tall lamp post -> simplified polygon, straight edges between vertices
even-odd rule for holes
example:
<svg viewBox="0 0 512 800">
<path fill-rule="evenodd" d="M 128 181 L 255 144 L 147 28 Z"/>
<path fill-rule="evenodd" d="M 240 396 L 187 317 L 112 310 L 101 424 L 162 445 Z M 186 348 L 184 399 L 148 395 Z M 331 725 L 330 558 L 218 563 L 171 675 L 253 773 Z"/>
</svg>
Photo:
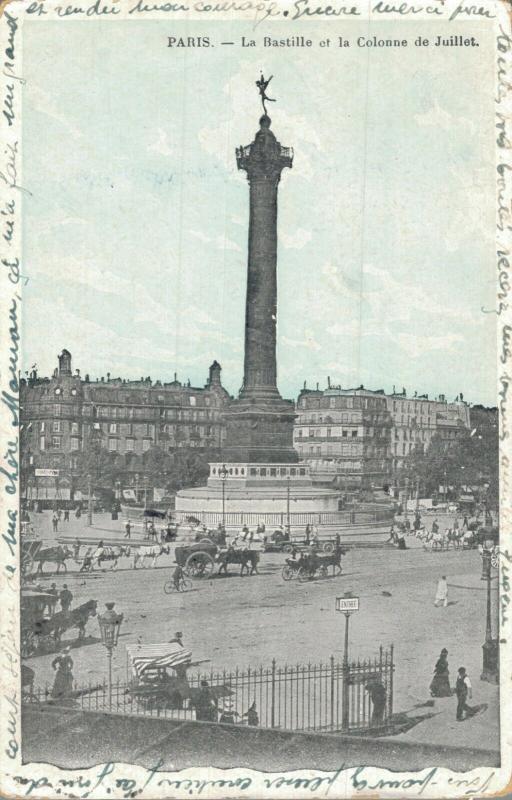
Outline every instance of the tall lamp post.
<svg viewBox="0 0 512 800">
<path fill-rule="evenodd" d="M 108 668 L 108 685 L 109 711 L 112 707 L 112 657 L 113 649 L 117 646 L 120 628 L 123 618 L 123 614 L 117 614 L 114 610 L 115 603 L 109 601 L 106 605 L 107 611 L 102 615 L 98 615 L 98 619 L 102 643 L 103 643 L 107 650 Z"/>
<path fill-rule="evenodd" d="M 287 475 L 287 528 L 289 534 L 290 532 L 290 495 L 291 477 Z"/>
<path fill-rule="evenodd" d="M 228 474 L 228 471 L 224 463 L 218 473 L 221 480 L 222 492 L 222 524 L 225 531 L 226 526 L 225 503 L 225 487 Z"/>
<path fill-rule="evenodd" d="M 485 541 L 482 552 L 482 574 L 481 579 L 486 580 L 486 627 L 485 640 L 482 648 L 483 654 L 481 680 L 492 683 L 499 683 L 499 652 L 498 633 L 495 639 L 492 634 L 492 609 L 491 586 L 492 577 L 491 573 L 492 561 L 492 552 L 489 546 L 490 542 Z"/>
<path fill-rule="evenodd" d="M 343 659 L 342 716 L 342 730 L 348 730 L 349 726 L 349 663 L 348 659 L 349 639 L 349 619 L 351 615 L 359 610 L 359 598 L 350 592 L 345 592 L 344 596 L 336 597 L 336 611 L 343 613 L 345 616 L 345 629 Z"/>
</svg>

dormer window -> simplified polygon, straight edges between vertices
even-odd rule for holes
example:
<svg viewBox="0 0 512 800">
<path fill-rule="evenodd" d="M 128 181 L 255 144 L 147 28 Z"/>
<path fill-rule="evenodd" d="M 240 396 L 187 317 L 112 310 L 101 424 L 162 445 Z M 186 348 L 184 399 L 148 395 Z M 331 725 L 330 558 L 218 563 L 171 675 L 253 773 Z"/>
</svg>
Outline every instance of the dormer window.
<svg viewBox="0 0 512 800">
<path fill-rule="evenodd" d="M 55 390 L 55 395 L 61 395 L 62 391 L 60 387 L 57 387 Z"/>
</svg>

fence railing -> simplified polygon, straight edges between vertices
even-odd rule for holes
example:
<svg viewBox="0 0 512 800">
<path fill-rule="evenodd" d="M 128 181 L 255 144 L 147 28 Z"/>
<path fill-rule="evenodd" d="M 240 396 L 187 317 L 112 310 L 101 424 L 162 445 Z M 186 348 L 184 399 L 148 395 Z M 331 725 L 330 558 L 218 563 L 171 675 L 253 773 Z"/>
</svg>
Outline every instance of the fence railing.
<svg viewBox="0 0 512 800">
<path fill-rule="evenodd" d="M 77 687 L 66 697 L 53 697 L 51 688 L 33 690 L 24 698 L 29 702 L 70 702 L 86 711 L 105 711 L 122 714 L 139 715 L 180 720 L 205 720 L 217 722 L 232 722 L 286 730 L 329 732 L 365 730 L 385 726 L 393 713 L 393 646 L 385 650 L 381 647 L 376 658 L 343 663 L 331 658 L 325 663 L 279 667 L 274 659 L 270 666 L 254 669 L 188 674 L 185 680 L 171 677 L 167 683 L 115 682 L 110 687 L 106 684 Z"/>
<path fill-rule="evenodd" d="M 263 521 L 267 527 L 287 524 L 288 518 L 292 528 L 300 528 L 309 525 L 349 527 L 353 526 L 370 525 L 381 522 L 391 521 L 393 515 L 392 511 L 385 510 L 374 512 L 343 511 L 337 512 L 306 512 L 296 513 L 276 512 L 272 513 L 264 512 L 226 512 L 224 516 L 222 512 L 204 511 L 179 511 L 174 514 L 178 522 L 185 522 L 190 518 L 199 519 L 202 524 L 215 527 L 222 522 L 228 527 L 240 526 L 242 525 L 255 526 Z"/>
</svg>

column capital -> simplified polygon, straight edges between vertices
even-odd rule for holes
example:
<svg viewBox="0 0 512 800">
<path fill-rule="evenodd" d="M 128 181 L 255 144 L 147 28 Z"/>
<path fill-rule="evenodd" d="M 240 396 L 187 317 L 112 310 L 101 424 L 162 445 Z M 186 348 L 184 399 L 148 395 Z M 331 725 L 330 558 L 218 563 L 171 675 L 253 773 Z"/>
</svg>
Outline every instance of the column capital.
<svg viewBox="0 0 512 800">
<path fill-rule="evenodd" d="M 236 149 L 236 156 L 238 169 L 245 170 L 249 181 L 279 181 L 282 169 L 286 167 L 291 168 L 293 161 L 293 149 L 280 145 L 270 128 L 271 120 L 265 113 L 260 119 L 260 128 L 251 144 L 247 146 L 241 146 Z"/>
</svg>

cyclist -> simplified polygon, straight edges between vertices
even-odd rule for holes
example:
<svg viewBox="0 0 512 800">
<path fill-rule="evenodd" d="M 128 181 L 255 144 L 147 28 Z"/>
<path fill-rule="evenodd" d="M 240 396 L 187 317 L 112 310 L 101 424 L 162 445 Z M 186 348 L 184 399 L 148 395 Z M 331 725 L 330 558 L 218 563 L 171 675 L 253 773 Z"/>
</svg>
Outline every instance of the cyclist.
<svg viewBox="0 0 512 800">
<path fill-rule="evenodd" d="M 178 564 L 175 569 L 173 573 L 173 581 L 176 591 L 179 591 L 181 582 L 184 580 L 185 574 L 182 567 Z"/>
</svg>

